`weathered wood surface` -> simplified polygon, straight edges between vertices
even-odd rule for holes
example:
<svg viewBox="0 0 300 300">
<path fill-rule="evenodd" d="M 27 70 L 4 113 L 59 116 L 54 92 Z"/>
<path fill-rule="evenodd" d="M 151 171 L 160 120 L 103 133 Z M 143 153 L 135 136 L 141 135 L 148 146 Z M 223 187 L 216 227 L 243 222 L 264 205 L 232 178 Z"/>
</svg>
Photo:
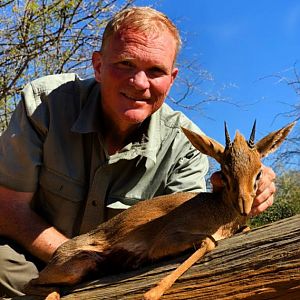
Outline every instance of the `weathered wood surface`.
<svg viewBox="0 0 300 300">
<path fill-rule="evenodd" d="M 256 229 L 246 234 L 240 234 L 220 242 L 216 249 L 209 253 L 200 261 L 185 273 L 161 299 L 199 299 L 203 300 L 238 299 L 279 299 L 296 300 L 300 299 L 300 214 L 293 217 Z M 163 277 L 175 268 L 187 256 L 183 256 L 174 260 L 166 261 L 131 272 L 102 278 L 82 285 L 61 299 L 102 299 L 142 299 L 142 295 L 159 281 Z M 34 299 L 31 297 L 22 297 L 22 299 Z"/>
</svg>

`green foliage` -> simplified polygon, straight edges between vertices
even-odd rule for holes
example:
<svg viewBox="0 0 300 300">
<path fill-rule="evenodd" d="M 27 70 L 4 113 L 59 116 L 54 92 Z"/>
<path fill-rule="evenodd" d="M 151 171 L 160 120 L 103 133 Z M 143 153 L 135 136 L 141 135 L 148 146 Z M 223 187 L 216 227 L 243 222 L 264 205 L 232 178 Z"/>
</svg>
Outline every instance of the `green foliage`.
<svg viewBox="0 0 300 300">
<path fill-rule="evenodd" d="M 275 199 L 274 204 L 266 211 L 260 215 L 255 217 L 251 221 L 251 227 L 256 227 L 289 217 L 294 215 L 300 213 L 300 171 L 288 171 L 279 176 L 276 182 L 277 192 Z"/>
</svg>

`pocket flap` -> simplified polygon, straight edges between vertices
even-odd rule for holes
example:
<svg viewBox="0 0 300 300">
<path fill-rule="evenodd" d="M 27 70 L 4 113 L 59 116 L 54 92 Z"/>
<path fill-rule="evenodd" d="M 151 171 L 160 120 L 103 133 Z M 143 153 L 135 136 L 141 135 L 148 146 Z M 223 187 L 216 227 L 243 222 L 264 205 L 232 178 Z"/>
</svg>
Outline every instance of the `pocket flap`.
<svg viewBox="0 0 300 300">
<path fill-rule="evenodd" d="M 78 181 L 64 175 L 60 174 L 57 172 L 48 168 L 42 168 L 40 176 L 40 184 L 43 189 L 47 190 L 52 193 L 59 195 L 72 201 L 77 202 L 81 200 L 85 197 L 85 192 L 86 188 L 84 184 Z"/>
</svg>

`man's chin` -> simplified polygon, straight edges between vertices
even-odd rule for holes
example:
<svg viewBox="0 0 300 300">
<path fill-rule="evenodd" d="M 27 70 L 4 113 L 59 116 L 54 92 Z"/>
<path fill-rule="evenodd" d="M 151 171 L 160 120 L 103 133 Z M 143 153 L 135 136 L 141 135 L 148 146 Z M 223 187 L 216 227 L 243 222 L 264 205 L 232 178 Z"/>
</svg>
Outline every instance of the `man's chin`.
<svg viewBox="0 0 300 300">
<path fill-rule="evenodd" d="M 127 111 L 124 115 L 124 121 L 129 122 L 127 123 L 132 125 L 136 124 L 139 124 L 145 121 L 151 114 L 151 113 L 144 112 L 140 111 Z"/>
</svg>

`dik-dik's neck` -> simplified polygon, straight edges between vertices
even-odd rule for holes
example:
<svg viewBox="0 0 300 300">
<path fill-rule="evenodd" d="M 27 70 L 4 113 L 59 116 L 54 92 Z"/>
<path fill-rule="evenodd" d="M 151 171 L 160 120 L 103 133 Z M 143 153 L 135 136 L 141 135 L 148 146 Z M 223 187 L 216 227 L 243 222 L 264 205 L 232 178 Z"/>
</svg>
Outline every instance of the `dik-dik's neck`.
<svg viewBox="0 0 300 300">
<path fill-rule="evenodd" d="M 212 235 L 215 240 L 221 240 L 229 237 L 233 235 L 240 230 L 240 228 L 244 226 L 246 222 L 245 217 L 241 216 L 237 211 L 230 203 L 227 198 L 225 200 L 222 192 L 214 192 L 207 195 L 207 200 L 204 207 L 202 207 L 202 210 L 210 211 L 208 223 L 213 224 L 214 232 Z"/>
</svg>

